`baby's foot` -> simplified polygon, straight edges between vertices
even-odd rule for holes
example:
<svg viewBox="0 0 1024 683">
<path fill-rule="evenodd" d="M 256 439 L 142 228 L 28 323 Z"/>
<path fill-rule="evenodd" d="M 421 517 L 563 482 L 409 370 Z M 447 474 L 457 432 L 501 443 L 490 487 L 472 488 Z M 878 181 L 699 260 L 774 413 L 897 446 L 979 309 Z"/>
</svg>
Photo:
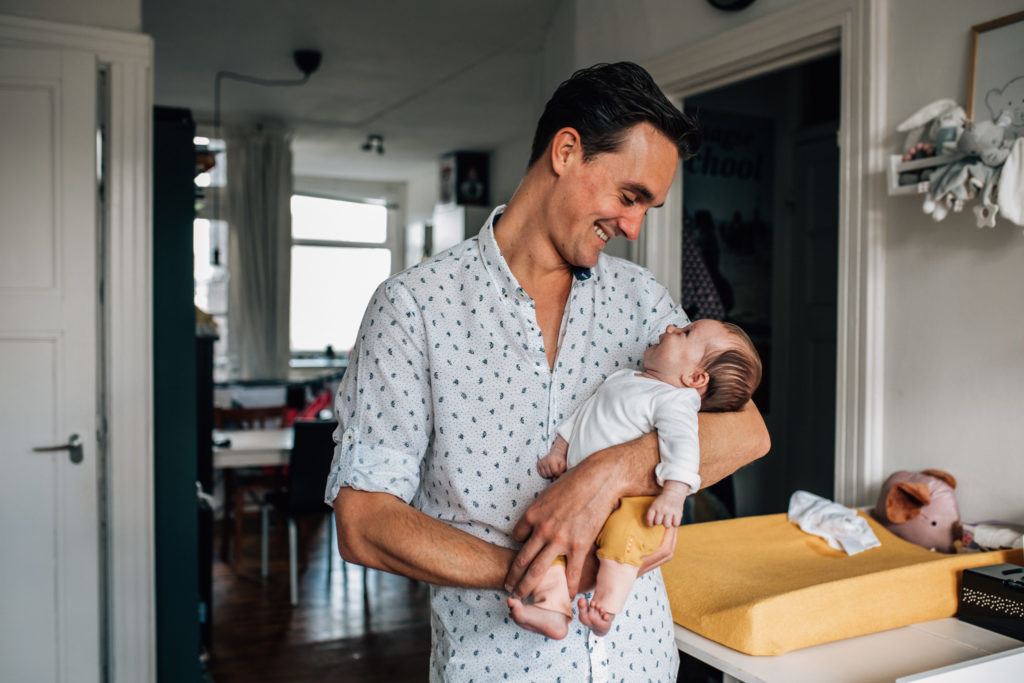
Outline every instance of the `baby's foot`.
<svg viewBox="0 0 1024 683">
<path fill-rule="evenodd" d="M 615 617 L 615 615 L 605 611 L 592 602 L 589 605 L 582 596 L 578 601 L 578 615 L 581 623 L 589 627 L 594 634 L 598 636 L 603 636 L 608 633 Z"/>
<path fill-rule="evenodd" d="M 534 605 L 525 604 L 520 600 L 510 596 L 507 601 L 513 619 L 521 628 L 555 639 L 562 639 L 567 635 L 570 618 L 563 614 Z"/>
</svg>

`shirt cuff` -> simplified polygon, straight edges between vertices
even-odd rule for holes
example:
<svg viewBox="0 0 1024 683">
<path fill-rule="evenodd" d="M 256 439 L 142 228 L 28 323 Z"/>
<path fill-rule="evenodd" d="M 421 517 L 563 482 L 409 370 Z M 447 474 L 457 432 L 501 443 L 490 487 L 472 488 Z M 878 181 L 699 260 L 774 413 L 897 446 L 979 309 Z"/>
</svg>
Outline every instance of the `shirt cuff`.
<svg viewBox="0 0 1024 683">
<path fill-rule="evenodd" d="M 659 486 L 664 486 L 664 481 L 669 480 L 679 481 L 689 485 L 692 493 L 694 493 L 700 489 L 701 480 L 698 474 L 685 468 L 668 466 L 664 463 L 661 463 L 656 466 L 655 473 L 656 480 Z"/>
<path fill-rule="evenodd" d="M 378 445 L 367 444 L 357 439 L 354 429 L 348 429 L 341 435 L 327 480 L 324 502 L 332 506 L 341 488 L 350 487 L 357 490 L 390 493 L 410 505 L 419 486 L 420 457 Z"/>
</svg>

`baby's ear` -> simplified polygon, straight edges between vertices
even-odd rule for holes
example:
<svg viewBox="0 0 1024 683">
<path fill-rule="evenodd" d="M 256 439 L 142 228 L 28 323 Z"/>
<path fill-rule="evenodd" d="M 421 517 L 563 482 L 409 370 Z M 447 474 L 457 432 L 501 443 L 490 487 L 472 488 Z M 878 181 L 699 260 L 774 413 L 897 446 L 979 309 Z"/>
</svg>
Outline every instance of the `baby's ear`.
<svg viewBox="0 0 1024 683">
<path fill-rule="evenodd" d="M 708 384 L 709 380 L 709 374 L 707 371 L 699 370 L 688 375 L 684 375 L 681 379 L 684 386 L 700 390 Z"/>
</svg>

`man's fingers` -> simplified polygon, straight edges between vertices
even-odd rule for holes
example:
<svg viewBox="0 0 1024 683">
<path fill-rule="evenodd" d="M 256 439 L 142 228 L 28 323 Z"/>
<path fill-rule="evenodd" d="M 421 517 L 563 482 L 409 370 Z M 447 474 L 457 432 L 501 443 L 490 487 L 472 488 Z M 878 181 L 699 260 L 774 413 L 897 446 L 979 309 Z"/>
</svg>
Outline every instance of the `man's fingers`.
<svg viewBox="0 0 1024 683">
<path fill-rule="evenodd" d="M 532 533 L 534 526 L 533 522 L 529 519 L 529 514 L 524 514 L 517 522 L 513 528 L 512 533 L 513 538 L 520 542 L 525 541 Z"/>
<path fill-rule="evenodd" d="M 505 582 L 505 590 L 514 594 L 522 579 L 535 557 L 543 548 L 543 542 L 539 540 L 536 536 L 531 536 L 529 540 L 525 543 L 513 560 L 510 566 Z M 525 594 L 517 594 L 521 597 L 525 597 Z"/>
<path fill-rule="evenodd" d="M 533 591 L 539 584 L 560 553 L 553 546 L 549 545 L 537 553 L 528 566 L 518 568 L 519 558 L 513 561 L 513 568 L 526 569 L 521 574 L 521 578 L 516 581 L 508 581 L 507 585 L 512 587 L 511 592 L 520 597 L 531 595 Z"/>
<path fill-rule="evenodd" d="M 672 558 L 677 538 L 678 527 L 667 527 L 665 533 L 662 543 L 656 551 L 645 558 L 640 568 L 639 574 L 642 575 L 660 566 Z"/>
<path fill-rule="evenodd" d="M 577 553 L 567 556 L 566 573 L 566 577 L 569 594 L 571 596 L 577 595 L 579 591 L 579 586 L 582 574 L 585 557 L 585 553 Z"/>
</svg>

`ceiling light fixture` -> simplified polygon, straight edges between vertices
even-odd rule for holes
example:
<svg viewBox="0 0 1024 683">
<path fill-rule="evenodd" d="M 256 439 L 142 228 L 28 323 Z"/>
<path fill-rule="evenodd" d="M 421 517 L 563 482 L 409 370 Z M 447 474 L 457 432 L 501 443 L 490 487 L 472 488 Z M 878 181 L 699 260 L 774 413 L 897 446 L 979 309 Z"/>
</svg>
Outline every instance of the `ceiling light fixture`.
<svg viewBox="0 0 1024 683">
<path fill-rule="evenodd" d="M 361 148 L 363 152 L 371 152 L 375 151 L 379 154 L 384 154 L 383 140 L 383 136 L 378 134 L 369 134 L 366 141 L 363 144 Z"/>
</svg>

